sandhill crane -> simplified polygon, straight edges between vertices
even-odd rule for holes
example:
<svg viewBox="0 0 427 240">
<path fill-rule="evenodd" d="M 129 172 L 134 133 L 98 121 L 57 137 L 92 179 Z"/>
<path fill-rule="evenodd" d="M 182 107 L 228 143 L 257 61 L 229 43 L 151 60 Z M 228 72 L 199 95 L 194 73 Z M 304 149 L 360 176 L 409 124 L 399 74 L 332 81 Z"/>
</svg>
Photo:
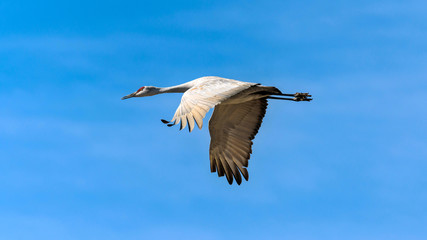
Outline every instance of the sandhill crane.
<svg viewBox="0 0 427 240">
<path fill-rule="evenodd" d="M 275 99 L 297 101 L 312 101 L 311 95 L 307 93 L 284 94 L 275 87 L 263 86 L 261 84 L 245 82 L 213 76 L 202 77 L 180 85 L 162 88 L 151 86 L 145 86 L 140 88 L 135 92 L 123 97 L 122 100 L 134 97 L 142 97 L 151 96 L 164 93 L 184 93 L 180 103 L 171 121 L 160 120 L 168 126 L 172 126 L 180 123 L 180 130 L 186 127 L 187 123 L 190 132 L 195 128 L 195 122 L 201 130 L 203 123 L 203 119 L 208 111 L 212 108 L 215 108 L 209 123 L 209 130 L 211 138 L 209 154 L 210 154 L 210 166 L 211 172 L 217 172 L 219 177 L 226 175 L 226 177 L 230 185 L 233 183 L 233 175 L 238 185 L 242 183 L 241 173 L 247 182 L 249 175 L 247 169 L 248 165 L 248 161 L 252 152 L 252 142 L 259 129 L 266 111 L 267 105 L 267 99 Z M 275 96 L 286 96 L 292 98 L 280 97 Z"/>
</svg>

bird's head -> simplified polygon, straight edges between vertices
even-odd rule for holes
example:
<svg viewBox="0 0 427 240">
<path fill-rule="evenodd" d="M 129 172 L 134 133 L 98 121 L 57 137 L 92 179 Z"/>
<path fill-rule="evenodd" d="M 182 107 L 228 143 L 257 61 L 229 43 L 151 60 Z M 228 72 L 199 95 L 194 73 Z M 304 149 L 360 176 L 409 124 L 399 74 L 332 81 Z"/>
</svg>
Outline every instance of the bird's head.
<svg viewBox="0 0 427 240">
<path fill-rule="evenodd" d="M 121 98 L 122 100 L 134 97 L 141 97 L 152 96 L 158 94 L 158 88 L 151 86 L 144 86 L 140 88 L 136 91 L 137 92 L 132 93 Z"/>
</svg>

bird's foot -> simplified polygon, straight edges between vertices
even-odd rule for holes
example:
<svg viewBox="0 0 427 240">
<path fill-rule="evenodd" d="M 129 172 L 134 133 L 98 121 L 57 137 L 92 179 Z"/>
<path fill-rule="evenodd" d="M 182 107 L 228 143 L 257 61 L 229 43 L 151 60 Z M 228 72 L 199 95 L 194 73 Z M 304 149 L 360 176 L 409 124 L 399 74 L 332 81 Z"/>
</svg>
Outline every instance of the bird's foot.
<svg viewBox="0 0 427 240">
<path fill-rule="evenodd" d="M 314 99 L 310 98 L 313 96 L 309 95 L 309 93 L 295 93 L 294 95 L 294 99 L 292 100 L 297 101 L 310 101 Z"/>
</svg>

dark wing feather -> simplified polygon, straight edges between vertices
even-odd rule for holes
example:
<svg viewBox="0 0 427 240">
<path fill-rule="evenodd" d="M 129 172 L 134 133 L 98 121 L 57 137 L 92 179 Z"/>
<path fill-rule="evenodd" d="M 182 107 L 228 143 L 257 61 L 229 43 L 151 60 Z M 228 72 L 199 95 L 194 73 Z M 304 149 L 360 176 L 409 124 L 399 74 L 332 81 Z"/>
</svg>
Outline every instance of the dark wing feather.
<svg viewBox="0 0 427 240">
<path fill-rule="evenodd" d="M 265 115 L 268 103 L 266 98 L 262 98 L 238 104 L 220 104 L 215 107 L 212 117 L 209 123 L 209 129 L 211 137 L 210 152 L 211 172 L 218 172 L 218 176 L 226 175 L 229 184 L 233 183 L 233 175 L 238 185 L 242 180 L 240 172 L 247 181 L 249 176 L 247 169 L 249 157 L 252 151 L 252 141 L 260 128 L 262 120 Z"/>
</svg>

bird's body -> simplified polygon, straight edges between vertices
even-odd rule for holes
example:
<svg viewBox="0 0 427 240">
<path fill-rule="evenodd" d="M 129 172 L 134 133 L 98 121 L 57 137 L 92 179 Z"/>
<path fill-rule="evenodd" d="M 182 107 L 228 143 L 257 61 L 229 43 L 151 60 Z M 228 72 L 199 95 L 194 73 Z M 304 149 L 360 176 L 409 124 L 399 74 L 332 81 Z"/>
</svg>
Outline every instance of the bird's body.
<svg viewBox="0 0 427 240">
<path fill-rule="evenodd" d="M 184 93 L 182 97 L 181 102 L 171 121 L 161 120 L 170 127 L 180 123 L 180 129 L 185 128 L 188 124 L 189 132 L 193 130 L 196 124 L 201 130 L 203 123 L 203 119 L 208 111 L 212 108 L 215 108 L 209 123 L 209 129 L 211 138 L 210 149 L 210 162 L 211 172 L 217 172 L 219 176 L 226 176 L 229 183 L 232 184 L 233 180 L 233 175 L 238 185 L 242 181 L 240 172 L 247 181 L 248 179 L 248 161 L 250 157 L 252 142 L 259 129 L 266 111 L 268 98 L 298 101 L 310 101 L 307 94 L 282 94 L 277 88 L 264 86 L 256 83 L 252 83 L 217 77 L 203 77 L 177 86 L 165 88 L 149 87 L 142 87 L 136 92 L 122 98 L 150 96 L 163 93 L 181 92 Z M 294 96 L 294 98 L 284 98 L 272 97 L 272 95 L 287 96 Z"/>
</svg>

